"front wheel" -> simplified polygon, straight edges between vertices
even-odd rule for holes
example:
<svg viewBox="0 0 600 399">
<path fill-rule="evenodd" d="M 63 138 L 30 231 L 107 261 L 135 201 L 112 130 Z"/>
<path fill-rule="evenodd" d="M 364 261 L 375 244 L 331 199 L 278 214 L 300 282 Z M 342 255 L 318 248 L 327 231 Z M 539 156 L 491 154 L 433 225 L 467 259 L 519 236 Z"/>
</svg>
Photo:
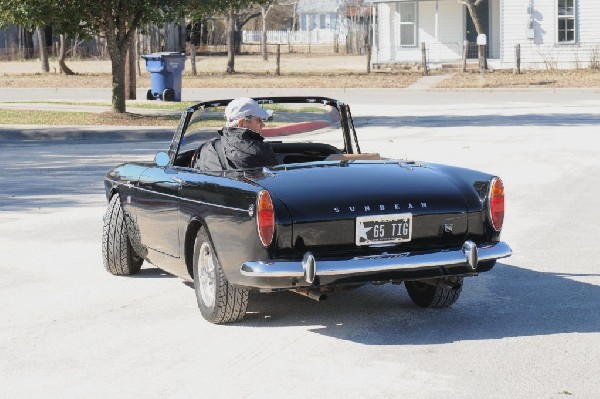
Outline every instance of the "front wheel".
<svg viewBox="0 0 600 399">
<path fill-rule="evenodd" d="M 463 281 L 463 277 L 450 277 L 446 280 L 448 284 L 439 284 L 435 285 L 419 281 L 405 281 L 405 286 L 409 296 L 416 305 L 426 308 L 443 308 L 448 307 L 455 303 L 458 299 L 462 290 Z"/>
<path fill-rule="evenodd" d="M 246 312 L 248 301 L 248 290 L 240 289 L 229 284 L 222 270 L 212 244 L 205 229 L 201 228 L 197 234 L 194 250 L 193 270 L 194 276 L 194 286 L 198 304 L 202 316 L 208 321 L 215 324 L 227 323 L 242 320 Z"/>
</svg>

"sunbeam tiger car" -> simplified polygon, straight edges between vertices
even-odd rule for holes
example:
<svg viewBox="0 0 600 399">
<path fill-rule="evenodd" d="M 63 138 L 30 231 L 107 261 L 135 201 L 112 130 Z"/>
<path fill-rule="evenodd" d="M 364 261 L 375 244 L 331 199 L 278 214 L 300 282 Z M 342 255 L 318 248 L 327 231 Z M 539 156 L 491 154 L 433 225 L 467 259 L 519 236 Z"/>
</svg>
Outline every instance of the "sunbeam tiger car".
<svg viewBox="0 0 600 399">
<path fill-rule="evenodd" d="M 198 305 L 204 318 L 214 324 L 240 321 L 245 315 L 251 290 L 264 293 L 287 290 L 318 300 L 328 293 L 372 283 L 404 284 L 412 301 L 421 307 L 448 307 L 457 300 L 462 290 L 463 278 L 491 270 L 497 259 L 511 256 L 511 249 L 500 237 L 504 216 L 504 191 L 502 179 L 494 175 L 451 166 L 382 158 L 377 154 L 361 152 L 349 106 L 341 101 L 320 97 L 254 98 L 272 113 L 263 131 L 281 163 L 277 166 L 242 170 L 199 170 L 192 167 L 195 150 L 204 142 L 218 136 L 217 130 L 223 126 L 223 110 L 230 100 L 202 102 L 184 112 L 168 151 L 156 153 L 155 162 L 123 164 L 109 171 L 104 178 L 108 205 L 104 220 L 102 249 L 105 268 L 114 275 L 130 275 L 138 273 L 144 260 L 194 283 Z"/>
</svg>

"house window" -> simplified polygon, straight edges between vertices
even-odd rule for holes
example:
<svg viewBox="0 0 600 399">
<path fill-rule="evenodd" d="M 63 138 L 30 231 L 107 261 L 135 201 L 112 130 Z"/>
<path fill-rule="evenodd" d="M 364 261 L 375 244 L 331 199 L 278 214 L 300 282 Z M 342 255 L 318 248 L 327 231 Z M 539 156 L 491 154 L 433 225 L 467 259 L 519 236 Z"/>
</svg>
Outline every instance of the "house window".
<svg viewBox="0 0 600 399">
<path fill-rule="evenodd" d="M 400 46 L 415 46 L 417 41 L 416 28 L 416 2 L 398 2 L 396 10 L 397 30 L 398 34 L 398 42 Z"/>
<path fill-rule="evenodd" d="M 558 43 L 575 43 L 575 5 L 576 0 L 558 0 L 557 19 L 558 27 L 557 32 L 558 36 L 557 37 Z"/>
<path fill-rule="evenodd" d="M 320 17 L 320 27 L 321 29 L 325 29 L 326 27 L 326 16 L 325 14 L 321 14 Z"/>
<path fill-rule="evenodd" d="M 330 24 L 331 29 L 335 30 L 337 27 L 337 14 L 332 13 L 330 14 L 329 15 Z"/>
</svg>

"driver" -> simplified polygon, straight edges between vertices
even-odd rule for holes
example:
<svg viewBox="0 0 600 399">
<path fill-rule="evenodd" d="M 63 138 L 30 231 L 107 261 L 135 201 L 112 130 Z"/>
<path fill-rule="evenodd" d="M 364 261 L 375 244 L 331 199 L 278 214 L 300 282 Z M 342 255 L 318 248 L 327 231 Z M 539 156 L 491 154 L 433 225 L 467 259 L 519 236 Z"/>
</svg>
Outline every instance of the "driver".
<svg viewBox="0 0 600 399">
<path fill-rule="evenodd" d="M 232 100 L 225 109 L 225 117 L 226 123 L 224 129 L 217 131 L 221 137 L 214 139 L 202 144 L 196 151 L 194 155 L 192 166 L 199 169 L 208 170 L 233 169 L 251 168 L 276 165 L 278 161 L 272 147 L 264 141 L 264 137 L 260 135 L 264 126 L 264 121 L 271 115 L 254 100 L 244 97 Z"/>
</svg>

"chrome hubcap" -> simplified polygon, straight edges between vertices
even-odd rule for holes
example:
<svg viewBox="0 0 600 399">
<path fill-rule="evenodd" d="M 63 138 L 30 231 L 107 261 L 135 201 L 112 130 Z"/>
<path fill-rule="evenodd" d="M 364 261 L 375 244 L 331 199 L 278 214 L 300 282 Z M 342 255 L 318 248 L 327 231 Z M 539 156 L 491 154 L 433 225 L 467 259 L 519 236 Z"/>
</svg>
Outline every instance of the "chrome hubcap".
<svg viewBox="0 0 600 399">
<path fill-rule="evenodd" d="M 200 289 L 201 297 L 204 304 L 208 307 L 210 307 L 214 305 L 216 293 L 216 285 L 215 264 L 211 246 L 208 242 L 204 242 L 200 248 L 198 262 Z"/>
</svg>

